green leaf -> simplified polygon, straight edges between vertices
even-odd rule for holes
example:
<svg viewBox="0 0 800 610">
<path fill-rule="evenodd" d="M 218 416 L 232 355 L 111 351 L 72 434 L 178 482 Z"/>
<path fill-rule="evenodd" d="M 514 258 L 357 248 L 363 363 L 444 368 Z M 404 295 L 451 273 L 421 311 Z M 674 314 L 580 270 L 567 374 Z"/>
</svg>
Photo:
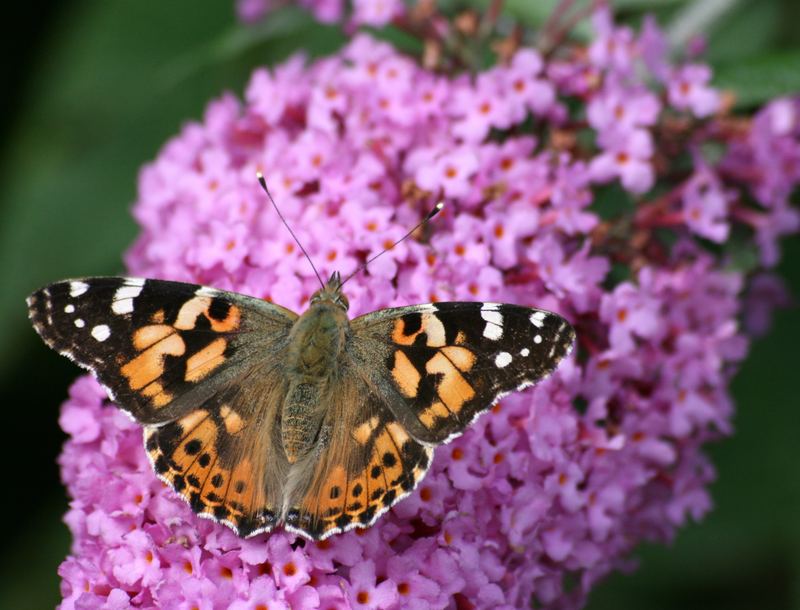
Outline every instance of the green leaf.
<svg viewBox="0 0 800 610">
<path fill-rule="evenodd" d="M 594 189 L 594 197 L 591 208 L 602 220 L 611 220 L 630 214 L 635 208 L 635 204 L 630 194 L 615 180 L 608 184 L 599 186 Z"/>
<path fill-rule="evenodd" d="M 341 46 L 345 39 L 340 27 L 319 24 L 308 11 L 297 7 L 286 6 L 269 14 L 266 18 L 252 25 L 232 24 L 217 35 L 201 42 L 197 47 L 167 62 L 159 71 L 156 79 L 167 89 L 212 68 L 235 62 L 245 65 L 256 65 L 262 62 L 264 57 L 275 59 L 300 51 L 312 57 L 332 53 Z M 302 47 L 297 41 L 303 41 Z"/>
<path fill-rule="evenodd" d="M 675 14 L 665 29 L 667 37 L 673 49 L 682 49 L 695 36 L 707 34 L 710 28 L 725 15 L 733 10 L 743 0 L 698 0 L 686 4 Z"/>
<path fill-rule="evenodd" d="M 774 46 L 782 21 L 781 0 L 761 0 L 757 3 L 749 2 L 741 2 L 733 9 L 710 24 L 708 29 L 698 33 L 708 38 L 708 48 L 705 58 L 713 64 L 744 60 L 759 55 Z"/>
<path fill-rule="evenodd" d="M 720 89 L 733 91 L 736 96 L 736 106 L 741 107 L 750 107 L 758 105 L 778 96 L 796 94 L 800 89 L 800 49 L 782 52 L 776 52 L 719 66 L 714 74 L 714 85 Z"/>
</svg>

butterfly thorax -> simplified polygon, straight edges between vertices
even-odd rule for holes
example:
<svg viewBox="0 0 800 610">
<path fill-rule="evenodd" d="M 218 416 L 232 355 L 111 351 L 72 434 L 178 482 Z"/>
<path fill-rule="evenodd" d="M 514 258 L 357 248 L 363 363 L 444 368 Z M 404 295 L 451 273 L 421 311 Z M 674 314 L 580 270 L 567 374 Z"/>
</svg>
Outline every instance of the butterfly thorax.
<svg viewBox="0 0 800 610">
<path fill-rule="evenodd" d="M 338 273 L 329 282 L 327 286 L 314 295 L 311 306 L 295 323 L 290 334 L 286 365 L 289 388 L 282 408 L 281 427 L 282 444 L 288 460 L 291 464 L 304 455 L 315 445 L 324 413 L 320 410 L 320 405 L 328 403 L 325 399 L 330 389 L 332 379 L 336 376 L 341 353 L 344 347 L 349 329 L 349 321 L 346 310 L 346 302 L 341 294 Z"/>
<path fill-rule="evenodd" d="M 291 331 L 287 356 L 287 371 L 292 378 L 299 381 L 310 382 L 326 379 L 333 372 L 340 353 L 343 347 L 349 327 L 349 322 L 346 312 L 341 308 L 326 302 L 312 305 L 297 321 Z"/>
</svg>

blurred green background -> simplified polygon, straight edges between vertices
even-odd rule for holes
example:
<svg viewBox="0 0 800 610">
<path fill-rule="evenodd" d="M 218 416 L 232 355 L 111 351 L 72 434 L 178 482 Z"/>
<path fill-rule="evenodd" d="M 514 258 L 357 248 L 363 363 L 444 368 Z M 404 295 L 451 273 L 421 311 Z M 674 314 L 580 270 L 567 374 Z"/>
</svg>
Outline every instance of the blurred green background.
<svg viewBox="0 0 800 610">
<path fill-rule="evenodd" d="M 239 94 L 254 65 L 273 64 L 301 47 L 315 54 L 333 51 L 343 38 L 334 30 L 317 26 L 297 11 L 285 11 L 255 28 L 243 28 L 234 19 L 232 3 L 73 0 L 20 5 L 1 42 L 4 48 L 0 167 L 0 348 L 0 386 L 5 418 L 1 428 L 6 498 L 0 567 L 0 609 L 50 608 L 59 601 L 57 566 L 69 550 L 69 536 L 60 519 L 67 505 L 55 462 L 63 437 L 57 425 L 58 407 L 78 369 L 47 350 L 25 320 L 24 296 L 42 284 L 65 277 L 121 272 L 121 255 L 137 233 L 129 214 L 138 171 L 187 120 L 200 118 L 207 101 L 227 89 Z M 738 407 L 735 436 L 709 449 L 720 473 L 712 490 L 717 509 L 702 523 L 684 528 L 671 546 L 646 545 L 638 551 L 642 567 L 632 575 L 614 575 L 594 591 L 588 608 L 717 609 L 800 609 L 800 482 L 798 452 L 800 421 L 797 377 L 800 325 L 796 310 L 780 311 L 770 336 L 756 342 L 733 387 Z M 647 9 L 657 12 L 677 48 L 698 31 L 708 34 L 708 53 L 719 85 L 736 91 L 742 112 L 775 95 L 800 90 L 800 3 L 794 0 L 618 0 L 621 19 L 636 23 Z M 507 0 L 507 10 L 532 27 L 540 25 L 555 1 Z M 781 270 L 795 296 L 800 294 L 800 239 L 786 241 Z"/>
</svg>

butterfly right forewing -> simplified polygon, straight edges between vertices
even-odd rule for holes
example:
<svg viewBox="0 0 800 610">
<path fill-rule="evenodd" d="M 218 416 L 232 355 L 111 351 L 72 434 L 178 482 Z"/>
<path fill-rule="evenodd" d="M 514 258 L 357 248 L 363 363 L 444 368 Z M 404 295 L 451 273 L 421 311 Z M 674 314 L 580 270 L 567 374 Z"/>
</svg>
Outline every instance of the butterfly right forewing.
<svg viewBox="0 0 800 610">
<path fill-rule="evenodd" d="M 542 310 L 506 304 L 470 302 L 449 302 L 382 310 L 353 319 L 353 353 L 374 365 L 359 369 L 368 372 L 369 382 L 383 397 L 387 407 L 417 439 L 432 443 L 441 443 L 459 434 L 481 413 L 486 410 L 503 394 L 531 385 L 550 374 L 571 349 L 575 335 L 571 325 L 559 315 Z"/>
</svg>

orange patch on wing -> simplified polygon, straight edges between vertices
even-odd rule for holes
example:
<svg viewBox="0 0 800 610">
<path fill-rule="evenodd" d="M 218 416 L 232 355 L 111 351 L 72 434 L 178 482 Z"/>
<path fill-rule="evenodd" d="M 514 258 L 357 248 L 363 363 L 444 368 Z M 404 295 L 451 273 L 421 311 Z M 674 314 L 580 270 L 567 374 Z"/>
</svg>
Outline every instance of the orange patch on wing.
<svg viewBox="0 0 800 610">
<path fill-rule="evenodd" d="M 181 308 L 174 324 L 175 328 L 183 330 L 190 330 L 196 328 L 196 322 L 198 317 L 206 312 L 210 306 L 212 301 L 211 297 L 203 296 L 196 296 L 185 303 Z"/>
<path fill-rule="evenodd" d="M 461 371 L 466 372 L 472 369 L 476 361 L 476 356 L 472 351 L 464 347 L 452 346 L 442 347 L 440 351 Z"/>
<path fill-rule="evenodd" d="M 410 438 L 408 434 L 405 429 L 399 423 L 395 422 L 391 422 L 387 424 L 387 429 L 391 435 L 398 447 L 400 447 Z"/>
<path fill-rule="evenodd" d="M 227 340 L 221 337 L 213 341 L 207 346 L 188 358 L 186 365 L 185 381 L 190 382 L 195 382 L 204 378 L 225 362 L 224 352 L 227 346 Z"/>
<path fill-rule="evenodd" d="M 185 352 L 185 344 L 182 338 L 176 333 L 164 338 L 145 350 L 121 367 L 120 371 L 122 375 L 128 379 L 130 388 L 137 391 L 160 377 L 164 372 L 164 359 L 167 355 L 180 356 Z"/>
<path fill-rule="evenodd" d="M 307 496 L 301 504 L 301 510 L 313 514 L 319 514 L 322 518 L 335 517 L 341 513 L 345 503 L 347 491 L 346 486 L 348 482 L 345 470 L 342 465 L 336 465 L 328 474 L 321 486 L 321 492 L 318 497 Z M 318 503 L 316 507 L 313 506 L 314 502 Z"/>
<path fill-rule="evenodd" d="M 198 458 L 205 453 L 216 453 L 217 427 L 207 411 L 197 411 L 180 420 L 183 428 L 183 439 L 170 458 L 179 466 L 179 472 L 187 475 L 192 474 L 205 477 L 205 471 L 208 466 L 204 468 Z M 198 490 L 201 485 L 195 486 Z"/>
<path fill-rule="evenodd" d="M 241 515 L 247 514 L 252 505 L 257 501 L 261 501 L 263 494 L 262 486 L 258 485 L 250 460 L 244 459 L 235 465 L 230 474 L 230 481 L 227 489 L 228 496 L 233 497 L 226 505 L 230 510 Z"/>
<path fill-rule="evenodd" d="M 355 477 L 351 476 L 348 482 L 347 496 L 347 500 L 345 504 L 345 512 L 349 514 L 355 518 L 357 515 L 368 507 L 369 503 L 370 484 L 365 473 L 363 473 L 359 476 Z"/>
<path fill-rule="evenodd" d="M 441 347 L 446 345 L 446 335 L 444 326 L 440 319 L 435 314 L 425 314 L 422 318 L 422 329 L 426 332 L 427 338 L 426 344 L 430 347 Z"/>
<path fill-rule="evenodd" d="M 383 433 L 377 438 L 373 448 L 373 452 L 372 459 L 369 470 L 373 469 L 377 466 L 382 472 L 383 477 L 371 477 L 382 487 L 385 485 L 391 487 L 391 482 L 399 477 L 402 473 L 402 460 L 398 450 L 401 444 L 391 435 L 387 426 Z M 388 458 L 385 456 L 392 456 Z"/>
<path fill-rule="evenodd" d="M 392 334 L 392 341 L 397 344 L 404 345 L 412 345 L 414 342 L 417 336 L 422 330 L 421 328 L 417 331 L 409 335 L 405 334 L 405 322 L 403 318 L 398 318 L 395 322 Z"/>
<path fill-rule="evenodd" d="M 426 333 L 426 345 L 430 347 L 441 347 L 445 345 L 446 341 L 445 329 L 443 324 L 435 314 L 429 313 L 421 315 L 421 325 L 418 330 L 410 334 L 405 334 L 405 322 L 403 318 L 396 319 L 392 335 L 392 340 L 396 343 L 402 345 L 412 345 L 415 341 L 418 335 L 422 333 Z"/>
<path fill-rule="evenodd" d="M 233 410 L 227 405 L 223 405 L 220 409 L 220 416 L 222 417 L 226 430 L 229 434 L 234 435 L 240 432 L 244 426 L 244 422 L 239 413 Z"/>
<path fill-rule="evenodd" d="M 138 351 L 143 350 L 164 339 L 175 332 L 172 326 L 157 324 L 142 327 L 136 330 L 133 335 L 133 346 Z"/>
<path fill-rule="evenodd" d="M 153 381 L 141 390 L 143 395 L 152 399 L 153 406 L 160 408 L 170 403 L 174 397 L 170 392 L 165 391 L 161 383 L 157 381 Z"/>
<path fill-rule="evenodd" d="M 466 339 L 466 334 L 462 331 L 458 331 L 455 341 L 455 344 L 458 345 L 465 343 Z"/>
<path fill-rule="evenodd" d="M 198 409 L 191 412 L 177 421 L 185 432 L 190 431 L 208 416 L 208 411 L 203 409 Z"/>
<path fill-rule="evenodd" d="M 378 425 L 380 419 L 376 416 L 373 417 L 359 425 L 353 432 L 353 436 L 359 444 L 364 445 L 367 443 L 372 433 Z"/>
<path fill-rule="evenodd" d="M 210 465 L 210 470 L 207 475 L 201 489 L 201 495 L 204 502 L 211 506 L 218 506 L 224 503 L 224 497 L 229 484 L 230 471 L 220 466 L 216 453 L 213 453 Z M 209 499 L 208 494 L 214 494 Z"/>
<path fill-rule="evenodd" d="M 392 370 L 392 375 L 401 392 L 405 397 L 410 398 L 417 396 L 419 383 L 421 379 L 421 375 L 402 350 L 395 350 L 395 354 L 394 366 Z"/>
<path fill-rule="evenodd" d="M 448 358 L 440 352 L 433 356 L 426 364 L 426 371 L 430 374 L 441 374 L 442 376 L 437 387 L 437 392 L 444 405 L 453 413 L 458 413 L 466 402 L 472 399 L 476 395 L 474 390 Z"/>
<path fill-rule="evenodd" d="M 430 407 L 426 409 L 420 414 L 419 419 L 428 428 L 432 428 L 434 425 L 437 418 L 448 418 L 451 414 L 441 401 L 435 401 Z"/>
<path fill-rule="evenodd" d="M 209 315 L 208 318 L 209 318 L 212 330 L 219 332 L 229 332 L 237 329 L 239 326 L 241 318 L 241 313 L 239 308 L 233 305 L 231 305 L 228 310 L 227 316 L 222 320 L 216 320 Z"/>
<path fill-rule="evenodd" d="M 164 309 L 160 309 L 154 313 L 151 317 L 151 321 L 155 324 L 163 324 L 165 317 Z"/>
<path fill-rule="evenodd" d="M 183 330 L 190 330 L 196 328 L 197 324 L 197 320 L 201 315 L 205 316 L 208 320 L 212 330 L 216 332 L 227 332 L 235 330 L 239 327 L 241 319 L 241 310 L 237 307 L 233 305 L 229 306 L 226 317 L 221 320 L 216 319 L 211 316 L 209 312 L 214 298 L 207 296 L 196 296 L 185 303 L 181 308 L 174 324 L 175 328 Z"/>
</svg>

